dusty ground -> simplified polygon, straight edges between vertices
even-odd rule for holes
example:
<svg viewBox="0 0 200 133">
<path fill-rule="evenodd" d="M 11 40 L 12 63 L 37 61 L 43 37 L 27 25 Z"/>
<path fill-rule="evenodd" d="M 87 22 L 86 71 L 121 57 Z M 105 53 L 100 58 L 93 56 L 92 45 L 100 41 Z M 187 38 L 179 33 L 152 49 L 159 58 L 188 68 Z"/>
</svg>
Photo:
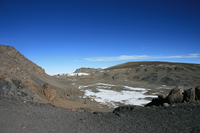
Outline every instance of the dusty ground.
<svg viewBox="0 0 200 133">
<path fill-rule="evenodd" d="M 152 132 L 157 133 L 163 132 L 170 133 L 180 132 L 187 133 L 196 133 L 200 132 L 200 123 L 199 125 L 200 117 L 199 113 L 200 109 L 200 104 L 193 104 L 187 105 L 183 104 L 179 106 L 164 108 L 129 107 L 127 110 L 122 109 L 114 113 L 110 112 L 104 113 L 93 112 L 95 113 L 87 112 L 82 112 L 72 111 L 68 109 L 53 106 L 49 104 L 43 104 L 28 102 L 14 98 L 10 98 L 0 97 L 0 126 L 1 124 L 0 133 L 36 133 L 54 133 L 52 132 L 60 133 L 64 133 L 68 132 L 75 133 L 86 133 L 90 132 L 101 133 L 111 133 L 113 132 L 118 133 L 127 132 L 144 133 L 148 133 Z"/>
</svg>

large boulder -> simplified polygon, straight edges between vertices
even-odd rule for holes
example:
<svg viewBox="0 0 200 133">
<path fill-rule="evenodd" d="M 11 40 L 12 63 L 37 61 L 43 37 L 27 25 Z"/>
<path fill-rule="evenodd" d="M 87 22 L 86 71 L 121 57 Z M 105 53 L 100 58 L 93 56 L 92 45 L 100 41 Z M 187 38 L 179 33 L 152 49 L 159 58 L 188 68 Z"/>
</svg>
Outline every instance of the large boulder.
<svg viewBox="0 0 200 133">
<path fill-rule="evenodd" d="M 174 103 L 179 103 L 183 101 L 184 97 L 183 92 L 184 92 L 182 87 L 179 87 L 172 89 L 168 95 L 165 100 L 166 100 L 166 102 L 171 104 Z"/>
<path fill-rule="evenodd" d="M 56 92 L 49 84 L 45 83 L 42 87 L 42 94 L 44 95 L 45 99 L 46 99 L 51 102 L 52 101 L 56 98 Z"/>
<path fill-rule="evenodd" d="M 146 107 L 149 106 L 163 106 L 163 105 L 165 102 L 165 95 L 158 95 L 158 98 L 151 99 L 153 100 L 149 103 L 145 105 Z"/>
<path fill-rule="evenodd" d="M 191 88 L 187 90 L 184 91 L 182 87 L 178 87 L 171 90 L 166 98 L 165 95 L 158 95 L 158 98 L 153 98 L 151 102 L 145 105 L 146 106 L 163 106 L 167 107 L 171 105 L 170 104 L 176 103 L 189 102 L 194 102 L 200 100 L 200 87 L 198 86 L 195 88 Z"/>
<path fill-rule="evenodd" d="M 113 113 L 119 116 L 121 116 L 119 115 L 130 111 L 137 110 L 143 108 L 141 106 L 131 105 L 126 105 L 124 106 L 120 106 L 114 109 Z"/>
<path fill-rule="evenodd" d="M 195 100 L 200 100 L 200 86 L 197 86 L 195 89 Z"/>
<path fill-rule="evenodd" d="M 189 102 L 194 102 L 195 100 L 195 88 L 191 88 L 189 89 L 184 91 L 184 101 Z"/>
</svg>

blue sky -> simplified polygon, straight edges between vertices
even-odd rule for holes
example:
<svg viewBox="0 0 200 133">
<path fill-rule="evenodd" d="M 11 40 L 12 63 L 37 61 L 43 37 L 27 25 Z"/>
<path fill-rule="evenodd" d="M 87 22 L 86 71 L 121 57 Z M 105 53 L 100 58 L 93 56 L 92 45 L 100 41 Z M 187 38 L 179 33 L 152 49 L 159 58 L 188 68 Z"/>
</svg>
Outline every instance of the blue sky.
<svg viewBox="0 0 200 133">
<path fill-rule="evenodd" d="M 111 66 L 131 61 L 164 61 L 175 62 L 200 63 L 200 2 L 199 0 L 0 0 L 0 44 L 9 45 L 14 47 L 18 50 L 25 56 L 46 70 L 47 74 L 54 74 L 62 72 L 71 72 L 80 67 L 89 67 L 98 68 Z"/>
</svg>

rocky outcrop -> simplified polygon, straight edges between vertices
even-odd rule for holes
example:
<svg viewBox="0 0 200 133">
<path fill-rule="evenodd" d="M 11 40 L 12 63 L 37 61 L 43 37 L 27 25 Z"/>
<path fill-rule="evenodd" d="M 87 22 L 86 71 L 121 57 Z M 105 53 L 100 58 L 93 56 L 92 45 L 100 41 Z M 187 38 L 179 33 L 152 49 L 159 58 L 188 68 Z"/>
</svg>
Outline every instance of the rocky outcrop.
<svg viewBox="0 0 200 133">
<path fill-rule="evenodd" d="M 91 68 L 87 68 L 81 67 L 83 68 L 75 69 L 77 70 L 73 73 L 90 73 L 95 72 L 101 70 L 99 69 Z"/>
<path fill-rule="evenodd" d="M 36 65 L 36 64 L 29 60 L 25 57 L 18 51 L 12 47 L 10 46 L 0 45 L 0 62 L 1 62 L 0 66 L 0 70 L 1 72 L 5 72 L 5 73 L 10 75 L 8 76 L 13 76 L 17 77 L 17 76 L 21 78 L 28 78 L 30 74 L 34 74 L 41 75 L 45 74 L 45 70 L 40 67 Z"/>
<path fill-rule="evenodd" d="M 200 100 L 200 86 L 197 86 L 195 89 L 195 100 Z"/>
<path fill-rule="evenodd" d="M 200 99 L 200 89 L 199 87 L 187 89 L 188 90 L 183 90 L 183 88 L 182 87 L 179 87 L 172 89 L 166 97 L 163 95 L 159 95 L 158 98 L 153 98 L 151 102 L 145 105 L 146 106 L 168 106 L 175 103 L 192 102 L 199 101 Z"/>
<path fill-rule="evenodd" d="M 182 102 L 184 97 L 183 92 L 184 92 L 182 87 L 178 87 L 173 89 L 172 89 L 166 98 L 165 97 L 166 102 L 172 104 L 173 103 L 177 103 Z"/>
<path fill-rule="evenodd" d="M 40 99 L 39 97 L 40 97 L 38 92 L 41 88 L 40 86 L 48 81 L 45 79 L 49 78 L 49 77 L 42 68 L 38 66 L 34 63 L 21 54 L 21 53 L 14 48 L 10 46 L 0 45 L 0 95 L 3 96 L 17 96 L 22 97 L 26 100 L 32 100 L 37 97 Z M 50 93 L 44 91 L 46 95 Z M 49 100 L 53 100 L 51 96 Z M 29 82 L 29 84 L 25 83 Z M 52 91 L 49 92 L 53 93 Z M 37 88 L 39 89 L 34 89 Z"/>
<path fill-rule="evenodd" d="M 125 105 L 127 106 L 120 106 L 114 109 L 113 113 L 119 116 L 121 116 L 119 115 L 125 112 L 128 111 L 138 110 L 142 108 L 141 106 L 129 105 Z"/>
<path fill-rule="evenodd" d="M 184 100 L 187 102 L 194 102 L 195 100 L 195 96 L 196 98 L 195 93 L 195 88 L 190 88 L 192 89 L 185 90 L 184 95 Z"/>
<path fill-rule="evenodd" d="M 51 102 L 52 101 L 56 98 L 56 92 L 50 85 L 46 83 L 46 84 L 43 85 L 42 88 L 41 92 L 42 94 L 45 98 L 46 99 Z"/>
</svg>

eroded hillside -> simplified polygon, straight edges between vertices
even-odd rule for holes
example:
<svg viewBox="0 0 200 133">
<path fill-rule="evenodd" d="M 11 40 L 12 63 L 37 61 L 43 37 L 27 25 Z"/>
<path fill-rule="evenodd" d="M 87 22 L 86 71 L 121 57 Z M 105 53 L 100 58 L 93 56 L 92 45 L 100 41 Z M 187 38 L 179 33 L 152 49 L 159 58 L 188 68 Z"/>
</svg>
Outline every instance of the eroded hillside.
<svg viewBox="0 0 200 133">
<path fill-rule="evenodd" d="M 142 82 L 150 84 L 158 85 L 175 86 L 187 86 L 185 87 L 195 86 L 199 85 L 200 81 L 200 64 L 195 64 L 179 63 L 159 62 L 129 62 L 122 64 L 118 65 L 104 69 L 98 71 L 92 72 L 90 76 L 87 76 L 87 78 L 96 79 L 112 80 L 125 81 L 135 81 Z"/>
<path fill-rule="evenodd" d="M 50 76 L 45 73 L 44 69 L 43 69 L 25 57 L 18 51 L 14 48 L 9 46 L 0 45 L 0 95 L 3 96 L 11 96 L 20 97 L 24 99 L 25 100 L 36 102 L 49 103 L 59 106 L 70 108 L 82 107 L 86 106 L 79 102 L 77 102 L 77 97 L 79 96 L 79 92 L 77 91 L 75 87 L 70 84 L 69 81 L 64 80 L 55 78 Z"/>
</svg>

